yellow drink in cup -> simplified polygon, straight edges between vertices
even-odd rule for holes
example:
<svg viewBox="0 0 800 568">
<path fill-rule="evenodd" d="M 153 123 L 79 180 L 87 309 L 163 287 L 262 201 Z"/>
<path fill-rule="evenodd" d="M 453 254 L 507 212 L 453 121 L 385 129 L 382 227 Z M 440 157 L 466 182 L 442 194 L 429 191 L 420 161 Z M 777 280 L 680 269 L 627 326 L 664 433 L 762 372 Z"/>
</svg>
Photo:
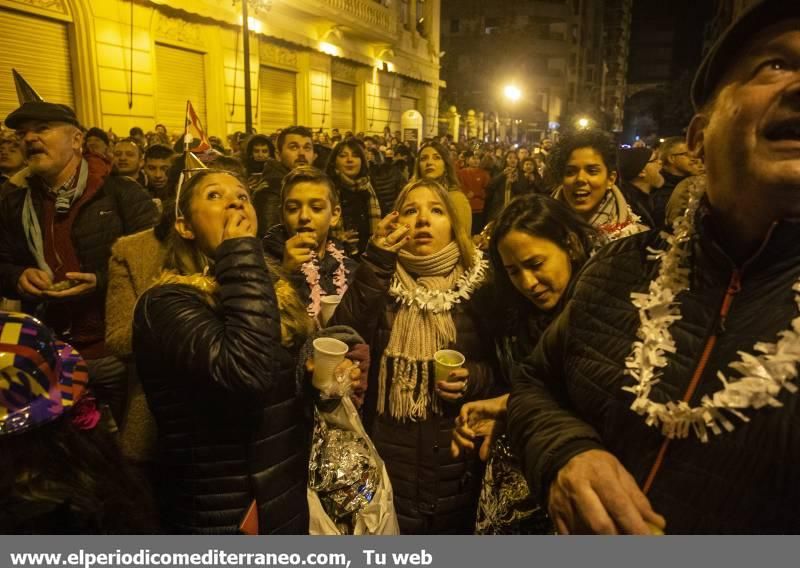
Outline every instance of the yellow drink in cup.
<svg viewBox="0 0 800 568">
<path fill-rule="evenodd" d="M 464 355 L 457 351 L 446 349 L 437 351 L 434 355 L 435 369 L 435 380 L 449 382 L 457 380 L 449 377 L 449 373 L 454 370 L 460 368 L 464 365 L 465 359 Z"/>
</svg>

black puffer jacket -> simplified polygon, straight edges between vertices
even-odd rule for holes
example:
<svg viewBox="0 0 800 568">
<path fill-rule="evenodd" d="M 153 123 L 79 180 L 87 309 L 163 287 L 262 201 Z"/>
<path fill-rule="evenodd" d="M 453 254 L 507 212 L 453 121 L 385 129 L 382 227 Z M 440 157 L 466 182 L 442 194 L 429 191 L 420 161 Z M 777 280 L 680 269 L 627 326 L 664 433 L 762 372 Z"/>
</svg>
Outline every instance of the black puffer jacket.
<svg viewBox="0 0 800 568">
<path fill-rule="evenodd" d="M 474 531 L 477 501 L 482 477 L 482 466 L 475 456 L 453 459 L 450 454 L 451 433 L 461 405 L 445 403 L 443 416 L 430 415 L 425 421 L 401 422 L 388 415 L 376 415 L 380 359 L 389 341 L 397 304 L 387 291 L 395 269 L 396 255 L 369 246 L 356 277 L 329 324 L 351 325 L 371 346 L 371 365 L 365 410 L 367 427 L 391 478 L 401 532 L 405 534 L 470 534 Z M 488 318 L 469 301 L 455 306 L 452 311 L 457 333 L 456 345 L 450 346 L 466 355 L 470 376 L 464 402 L 492 396 L 496 369 L 492 343 L 481 324 Z"/>
<path fill-rule="evenodd" d="M 651 193 L 651 201 L 652 207 L 651 211 L 655 229 L 665 227 L 666 208 L 674 190 L 679 183 L 684 180 L 686 176 L 677 176 L 665 171 L 661 171 L 665 183 L 659 188 L 654 189 Z"/>
<path fill-rule="evenodd" d="M 371 164 L 370 169 L 370 175 L 371 181 L 380 205 L 382 217 L 388 215 L 393 209 L 395 200 L 404 186 L 404 181 L 400 170 L 392 163 L 385 162 L 380 164 Z"/>
<path fill-rule="evenodd" d="M 573 456 L 596 447 L 613 452 L 642 487 L 664 439 L 657 429 L 646 426 L 644 419 L 629 408 L 634 396 L 621 388 L 635 384 L 626 373 L 625 361 L 636 338 L 640 318 L 630 299 L 631 291 L 644 292 L 657 273 L 658 263 L 648 260 L 648 247 L 665 247 L 655 230 L 621 240 L 602 250 L 585 268 L 561 316 L 548 328 L 534 353 L 515 376 L 509 407 L 511 433 L 523 455 L 528 482 L 543 495 L 561 467 Z M 736 430 L 712 437 L 705 445 L 693 435 L 689 439 L 671 441 L 648 496 L 656 512 L 665 516 L 669 533 L 795 533 L 800 531 L 800 433 L 800 396 L 783 391 L 779 397 L 784 407 L 744 411 L 751 420 L 748 424 L 732 417 Z M 797 314 L 792 285 L 800 275 L 800 224 L 785 222 L 776 225 L 758 253 L 739 269 L 714 243 L 707 213 L 701 213 L 691 256 L 691 289 L 679 296 L 682 318 L 670 327 L 678 348 L 650 397 L 659 402 L 682 399 L 712 337 L 717 336 L 690 404 L 696 406 L 702 396 L 721 389 L 716 371 L 737 376 L 727 365 L 738 359 L 737 349 L 752 353 L 758 341 L 773 342 Z M 731 303 L 727 318 L 721 321 L 720 313 L 726 296 Z M 733 276 L 741 275 L 741 289 Z"/>
<path fill-rule="evenodd" d="M 303 534 L 309 530 L 306 491 L 310 437 L 294 376 L 295 362 L 281 345 L 278 308 L 272 284 L 266 272 L 261 246 L 256 238 L 240 238 L 222 242 L 216 253 L 216 277 L 219 287 L 213 307 L 207 294 L 189 285 L 169 284 L 153 287 L 139 300 L 134 317 L 133 345 L 139 375 L 158 426 L 160 471 L 164 481 L 159 498 L 164 525 L 171 531 L 198 533 L 235 533 L 253 499 L 258 502 L 260 533 Z"/>
<path fill-rule="evenodd" d="M 109 176 L 94 196 L 83 205 L 74 222 L 72 230 L 72 240 L 83 272 L 97 274 L 97 293 L 105 294 L 108 263 L 113 243 L 121 236 L 135 233 L 153 226 L 158 218 L 157 208 L 145 190 L 129 178 Z M 45 189 L 38 178 L 27 178 L 30 173 L 27 169 L 14 176 L 4 188 L 4 197 L 0 202 L 0 296 L 17 298 L 17 281 L 26 268 L 38 266 L 28 247 L 22 222 L 22 212 L 28 185 L 31 184 L 32 203 L 41 224 Z M 91 158 L 89 162 L 90 172 L 93 166 Z"/>
</svg>

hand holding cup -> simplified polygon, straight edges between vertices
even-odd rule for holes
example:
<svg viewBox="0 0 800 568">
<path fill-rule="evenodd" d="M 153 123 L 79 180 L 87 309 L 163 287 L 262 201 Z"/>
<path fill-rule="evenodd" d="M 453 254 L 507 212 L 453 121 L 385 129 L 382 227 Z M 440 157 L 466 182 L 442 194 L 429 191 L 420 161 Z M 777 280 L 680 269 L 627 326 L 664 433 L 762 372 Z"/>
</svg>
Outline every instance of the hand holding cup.
<svg viewBox="0 0 800 568">
<path fill-rule="evenodd" d="M 439 350 L 434 355 L 436 392 L 439 397 L 450 402 L 456 402 L 462 398 L 465 394 L 469 377 L 469 370 L 463 367 L 465 360 L 464 355 L 457 351 L 453 350 Z"/>
</svg>

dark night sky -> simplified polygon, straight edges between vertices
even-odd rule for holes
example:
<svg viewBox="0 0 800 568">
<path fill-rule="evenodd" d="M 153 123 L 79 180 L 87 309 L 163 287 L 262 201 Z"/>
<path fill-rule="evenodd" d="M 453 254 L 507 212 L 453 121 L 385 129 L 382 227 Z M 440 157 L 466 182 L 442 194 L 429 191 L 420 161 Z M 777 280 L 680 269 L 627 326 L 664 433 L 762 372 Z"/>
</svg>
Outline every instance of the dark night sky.
<svg viewBox="0 0 800 568">
<path fill-rule="evenodd" d="M 629 83 L 648 82 L 647 69 L 659 63 L 668 65 L 668 74 L 658 78 L 664 82 L 677 78 L 685 70 L 694 71 L 702 58 L 705 29 L 714 12 L 715 4 L 714 0 L 634 0 L 630 48 Z"/>
</svg>

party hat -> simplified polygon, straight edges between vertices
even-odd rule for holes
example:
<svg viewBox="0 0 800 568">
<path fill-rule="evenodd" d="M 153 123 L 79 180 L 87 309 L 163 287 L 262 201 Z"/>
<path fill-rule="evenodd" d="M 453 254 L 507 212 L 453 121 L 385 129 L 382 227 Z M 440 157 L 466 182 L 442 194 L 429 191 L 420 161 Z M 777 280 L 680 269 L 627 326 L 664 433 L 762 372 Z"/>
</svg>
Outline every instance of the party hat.
<svg viewBox="0 0 800 568">
<path fill-rule="evenodd" d="M 22 76 L 17 70 L 12 68 L 12 73 L 16 89 L 17 95 L 20 105 L 21 105 L 27 102 L 44 102 L 44 100 Z"/>
<path fill-rule="evenodd" d="M 209 169 L 205 165 L 193 152 L 187 151 L 185 152 L 184 167 L 179 178 L 176 191 L 175 204 L 175 217 L 177 219 L 182 217 L 179 206 L 180 200 L 180 196 L 183 185 L 194 175 L 201 171 Z"/>
</svg>

